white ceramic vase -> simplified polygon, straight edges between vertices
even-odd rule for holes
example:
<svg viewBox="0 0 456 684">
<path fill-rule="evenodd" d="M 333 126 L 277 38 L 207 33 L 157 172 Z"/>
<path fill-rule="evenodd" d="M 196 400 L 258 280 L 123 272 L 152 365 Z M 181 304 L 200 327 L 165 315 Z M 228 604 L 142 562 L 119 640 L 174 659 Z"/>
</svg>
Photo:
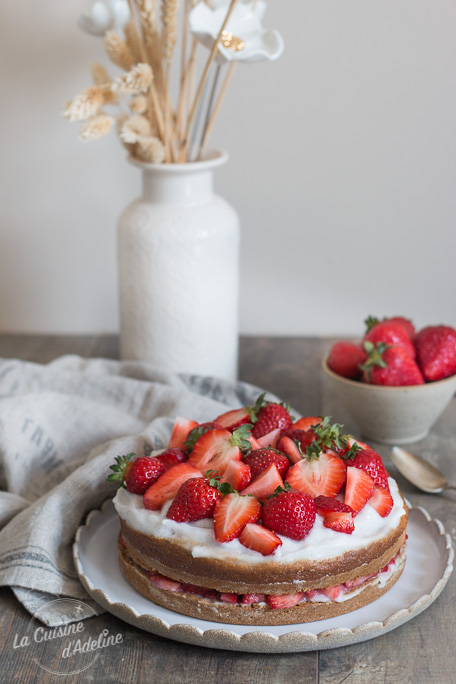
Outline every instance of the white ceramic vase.
<svg viewBox="0 0 456 684">
<path fill-rule="evenodd" d="M 240 239 L 239 219 L 233 207 L 213 192 L 213 170 L 227 161 L 227 154 L 213 151 L 204 161 L 182 164 L 151 164 L 132 161 L 143 170 L 143 194 L 123 211 L 118 224 L 118 259 L 120 326 L 120 355 L 122 359 L 149 361 L 166 370 L 223 377 L 231 380 L 237 377 L 238 342 L 239 255 Z"/>
</svg>

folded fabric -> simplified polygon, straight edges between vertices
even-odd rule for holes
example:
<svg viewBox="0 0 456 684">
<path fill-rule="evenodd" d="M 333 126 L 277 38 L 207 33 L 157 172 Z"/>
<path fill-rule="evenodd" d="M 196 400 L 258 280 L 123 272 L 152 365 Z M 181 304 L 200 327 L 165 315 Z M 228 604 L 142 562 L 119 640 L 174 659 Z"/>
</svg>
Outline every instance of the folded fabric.
<svg viewBox="0 0 456 684">
<path fill-rule="evenodd" d="M 171 374 L 145 363 L 116 361 L 65 356 L 45 365 L 9 359 L 0 359 L 0 490 L 0 585 L 11 587 L 22 604 L 33 614 L 40 608 L 39 618 L 50 627 L 82 619 L 62 610 L 63 602 L 50 601 L 57 596 L 79 599 L 90 607 L 90 614 L 103 612 L 84 590 L 75 571 L 72 554 L 72 546 L 76 530 L 90 510 L 97 508 L 115 492 L 115 485 L 105 480 L 115 456 L 132 452 L 139 454 L 166 446 L 175 416 L 183 416 L 200 421 L 208 420 L 231 408 L 254 403 L 262 389 L 243 383 L 232 383 L 216 378 Z"/>
</svg>

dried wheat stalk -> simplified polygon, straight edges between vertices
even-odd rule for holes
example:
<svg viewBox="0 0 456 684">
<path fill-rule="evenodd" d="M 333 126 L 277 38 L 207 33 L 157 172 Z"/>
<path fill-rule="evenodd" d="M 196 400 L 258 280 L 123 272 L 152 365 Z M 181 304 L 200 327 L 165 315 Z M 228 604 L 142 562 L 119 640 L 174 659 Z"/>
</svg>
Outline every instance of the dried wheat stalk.
<svg viewBox="0 0 456 684">
<path fill-rule="evenodd" d="M 116 78 L 111 87 L 114 92 L 135 94 L 147 91 L 152 82 L 153 77 L 152 70 L 149 64 L 143 63 L 138 63 L 128 72 L 120 75 Z"/>
<path fill-rule="evenodd" d="M 131 69 L 134 63 L 132 55 L 124 40 L 114 31 L 107 31 L 105 35 L 104 44 L 105 49 L 108 56 L 114 64 L 127 71 Z"/>
<path fill-rule="evenodd" d="M 178 0 L 162 0 L 161 18 L 162 24 L 162 48 L 164 60 L 167 67 L 169 70 L 177 39 L 177 29 L 178 23 L 177 18 L 178 4 Z"/>
<path fill-rule="evenodd" d="M 119 136 L 122 141 L 129 144 L 133 144 L 137 143 L 140 137 L 150 136 L 152 132 L 149 121 L 144 117 L 140 115 L 134 115 L 136 116 L 131 116 L 125 119 L 120 129 Z"/>
<path fill-rule="evenodd" d="M 97 114 L 104 103 L 104 96 L 103 89 L 98 86 L 94 86 L 85 89 L 66 105 L 63 115 L 66 118 L 71 122 L 84 121 Z"/>
<path fill-rule="evenodd" d="M 165 159 L 165 149 L 162 142 L 156 137 L 148 136 L 146 137 L 139 137 L 135 149 L 136 155 L 142 160 L 151 163 L 162 163 Z"/>
<path fill-rule="evenodd" d="M 88 120 L 79 133 L 79 139 L 83 141 L 88 141 L 104 137 L 111 129 L 114 122 L 113 117 L 102 113 Z"/>
</svg>

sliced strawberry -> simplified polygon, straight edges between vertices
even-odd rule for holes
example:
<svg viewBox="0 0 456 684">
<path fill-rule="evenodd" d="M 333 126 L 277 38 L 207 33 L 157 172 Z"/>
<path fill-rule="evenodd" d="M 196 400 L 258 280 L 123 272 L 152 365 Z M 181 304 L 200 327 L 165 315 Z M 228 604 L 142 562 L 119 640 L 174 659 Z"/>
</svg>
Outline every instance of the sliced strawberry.
<svg viewBox="0 0 456 684">
<path fill-rule="evenodd" d="M 255 449 L 254 450 L 261 448 L 261 446 L 258 440 L 256 439 L 250 434 L 250 435 L 246 437 L 246 441 L 249 442 L 251 449 Z"/>
<path fill-rule="evenodd" d="M 186 462 L 175 465 L 165 471 L 154 484 L 149 487 L 143 496 L 144 507 L 149 510 L 159 510 L 165 502 L 173 498 L 176 494 L 183 482 L 190 478 L 199 477 L 203 476 L 196 467 Z"/>
<path fill-rule="evenodd" d="M 370 446 L 356 438 L 351 435 L 347 435 L 347 443 L 350 448 L 355 444 L 357 444 L 360 449 L 370 450 L 371 448 Z"/>
<path fill-rule="evenodd" d="M 221 426 L 214 422 L 205 422 L 197 424 L 194 428 L 190 430 L 184 443 L 184 446 L 188 453 L 191 452 L 197 440 L 206 432 L 213 429 L 221 429 Z"/>
<path fill-rule="evenodd" d="M 160 588 L 168 591 L 175 592 L 182 591 L 183 585 L 179 582 L 173 580 L 159 573 L 151 573 L 149 577 L 150 582 L 154 584 Z"/>
<path fill-rule="evenodd" d="M 277 547 L 282 545 L 282 541 L 273 531 L 255 523 L 248 523 L 239 535 L 239 540 L 243 546 L 258 552 L 265 556 L 270 555 L 275 551 Z"/>
<path fill-rule="evenodd" d="M 371 497 L 368 502 L 370 506 L 371 506 L 378 512 L 380 516 L 385 517 L 391 512 L 394 503 L 391 495 L 389 489 L 376 485 L 375 484 L 373 493 Z"/>
<path fill-rule="evenodd" d="M 209 470 L 217 471 L 222 476 L 230 460 L 240 460 L 242 455 L 240 448 L 242 444 L 248 444 L 242 435 L 246 434 L 242 427 L 233 433 L 223 429 L 215 429 L 205 432 L 196 442 L 194 446 L 188 462 L 196 467 L 203 473 Z"/>
<path fill-rule="evenodd" d="M 228 411 L 222 414 L 216 418 L 214 422 L 222 427 L 231 431 L 243 424 L 251 423 L 252 421 L 251 413 L 248 407 L 244 407 L 237 409 Z"/>
<path fill-rule="evenodd" d="M 238 537 L 245 525 L 251 522 L 257 522 L 261 514 L 261 505 L 257 499 L 251 496 L 245 496 L 235 493 L 231 493 L 226 495 L 216 503 L 213 516 L 214 520 L 214 532 L 216 540 L 220 542 L 226 542 Z"/>
<path fill-rule="evenodd" d="M 332 600 L 333 600 L 337 599 L 341 592 L 343 588 L 343 585 L 337 585 L 337 586 L 320 589 L 319 592 L 325 595 Z"/>
<path fill-rule="evenodd" d="M 266 598 L 264 594 L 258 594 L 255 593 L 251 594 L 243 594 L 241 599 L 241 603 L 244 605 L 249 605 L 254 604 L 261 603 L 266 601 Z"/>
<path fill-rule="evenodd" d="M 251 479 L 251 470 L 248 464 L 243 462 L 244 461 L 230 460 L 223 475 L 222 481 L 230 484 L 233 489 L 239 491 L 247 487 Z"/>
<path fill-rule="evenodd" d="M 282 428 L 277 428 L 262 436 L 257 439 L 257 443 L 259 444 L 259 447 L 269 447 L 276 448 L 282 433 Z"/>
<path fill-rule="evenodd" d="M 167 469 L 171 467 L 187 460 L 188 456 L 187 452 L 183 449 L 179 447 L 172 447 L 167 449 L 160 454 L 155 457 L 164 464 Z"/>
<path fill-rule="evenodd" d="M 316 439 L 316 434 L 312 429 L 304 430 L 293 428 L 283 432 L 281 438 L 278 443 L 278 449 L 287 453 L 286 448 L 291 449 L 291 451 L 293 462 L 299 462 L 298 452 L 301 457 L 305 455 L 307 447 L 310 447 Z M 291 447 L 289 440 L 290 440 L 294 443 Z M 285 445 L 285 449 L 283 448 L 283 444 Z"/>
<path fill-rule="evenodd" d="M 238 595 L 233 593 L 221 593 L 220 596 L 220 600 L 231 604 L 237 604 L 238 602 Z"/>
<path fill-rule="evenodd" d="M 353 518 L 354 512 L 352 508 L 346 504 L 332 497 L 322 496 L 317 496 L 315 502 L 316 512 L 324 518 L 324 526 L 335 531 L 350 534 L 353 532 L 355 527 Z"/>
<path fill-rule="evenodd" d="M 199 424 L 195 421 L 185 418 L 181 417 L 177 417 L 175 420 L 170 439 L 169 443 L 169 447 L 179 447 L 184 448 L 184 443 L 186 440 L 188 433 Z"/>
<path fill-rule="evenodd" d="M 374 490 L 374 482 L 370 475 L 365 471 L 352 466 L 347 466 L 347 477 L 344 502 L 354 510 L 354 515 L 356 515 L 364 506 L 370 498 Z"/>
<path fill-rule="evenodd" d="M 353 466 L 366 471 L 372 478 L 375 484 L 385 488 L 389 490 L 388 479 L 388 473 L 385 468 L 381 457 L 378 453 L 371 449 L 360 449 L 357 445 L 350 448 L 351 449 L 342 456 L 348 466 Z"/>
<path fill-rule="evenodd" d="M 266 447 L 253 450 L 242 459 L 250 466 L 252 478 L 256 478 L 268 467 L 273 463 L 277 466 L 280 476 L 284 478 L 290 466 L 290 461 L 287 456 L 278 450 L 271 447 Z"/>
<path fill-rule="evenodd" d="M 266 470 L 262 471 L 260 475 L 251 482 L 241 493 L 245 496 L 249 494 L 263 501 L 279 487 L 283 487 L 283 481 L 280 475 L 276 464 L 272 463 Z"/>
<path fill-rule="evenodd" d="M 313 426 L 319 425 L 322 421 L 322 416 L 313 416 L 311 417 L 302 417 L 292 424 L 292 429 L 309 430 Z"/>
<path fill-rule="evenodd" d="M 267 602 L 271 609 L 276 609 L 287 608 L 292 607 L 301 601 L 305 596 L 305 592 L 300 592 L 302 593 L 279 595 L 266 595 Z"/>
<path fill-rule="evenodd" d="M 343 486 L 346 479 L 346 466 L 343 460 L 332 453 L 326 452 L 320 452 L 319 455 L 307 457 L 296 463 L 291 467 L 287 474 L 287 480 L 293 488 L 306 492 L 315 498 L 320 495 L 327 496 L 336 496 Z"/>
<path fill-rule="evenodd" d="M 278 446 L 280 451 L 286 454 L 290 460 L 293 464 L 301 461 L 304 455 L 300 447 L 295 441 L 295 440 L 287 436 L 283 436 L 279 441 Z"/>
</svg>

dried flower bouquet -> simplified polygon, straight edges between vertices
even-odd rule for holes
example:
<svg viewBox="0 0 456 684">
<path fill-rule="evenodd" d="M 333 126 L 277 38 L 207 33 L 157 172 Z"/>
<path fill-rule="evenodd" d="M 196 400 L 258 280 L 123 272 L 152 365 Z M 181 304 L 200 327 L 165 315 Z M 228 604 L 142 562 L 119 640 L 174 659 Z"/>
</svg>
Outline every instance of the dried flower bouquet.
<svg viewBox="0 0 456 684">
<path fill-rule="evenodd" d="M 148 162 L 184 163 L 198 159 L 206 146 L 236 63 L 276 59 L 283 52 L 283 40 L 277 31 L 263 29 L 262 20 L 266 7 L 264 0 L 184 0 L 181 7 L 178 0 L 95 0 L 89 13 L 80 17 L 79 26 L 87 32 L 104 37 L 105 51 L 111 62 L 121 71 L 113 79 L 101 63 L 92 64 L 93 85 L 84 90 L 65 106 L 64 115 L 70 122 L 84 122 L 78 137 L 85 141 L 101 138 L 115 126 L 121 141 L 132 157 Z M 210 50 L 199 70 L 197 54 L 200 45 Z M 177 95 L 173 103 L 170 85 L 172 76 L 178 79 Z M 179 51 L 181 64 L 173 63 Z"/>
</svg>

